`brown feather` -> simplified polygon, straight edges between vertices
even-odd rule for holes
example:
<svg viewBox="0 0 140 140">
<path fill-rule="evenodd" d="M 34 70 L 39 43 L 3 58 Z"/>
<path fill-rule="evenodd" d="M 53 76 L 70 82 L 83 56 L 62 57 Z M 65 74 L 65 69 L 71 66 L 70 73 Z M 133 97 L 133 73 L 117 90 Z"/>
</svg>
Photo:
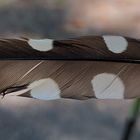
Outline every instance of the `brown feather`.
<svg viewBox="0 0 140 140">
<path fill-rule="evenodd" d="M 0 77 L 1 75 L 0 84 L 0 93 L 9 95 L 15 92 L 25 91 L 18 95 L 20 96 L 29 97 L 33 97 L 31 93 L 33 89 L 30 89 L 30 85 L 36 81 L 49 78 L 53 80 L 55 88 L 59 88 L 60 92 L 60 97 L 65 98 L 79 99 L 80 100 L 92 98 L 98 98 L 99 93 L 102 99 L 103 94 L 107 94 L 105 98 L 110 98 L 113 91 L 114 92 L 113 96 L 118 98 L 119 94 L 114 96 L 117 84 L 120 84 L 117 90 L 123 93 L 123 98 L 131 98 L 140 97 L 140 88 L 139 84 L 140 80 L 140 41 L 135 39 L 125 38 L 128 43 L 127 49 L 121 53 L 114 53 L 109 50 L 105 42 L 102 37 L 96 36 L 96 37 L 93 36 L 89 37 L 83 37 L 76 39 L 61 40 L 57 40 L 53 41 L 53 49 L 46 51 L 39 51 L 34 49 L 29 43 L 29 39 L 0 39 Z M 101 84 L 95 81 L 96 88 L 93 83 L 97 76 L 99 76 L 96 80 L 100 80 Z M 108 76 L 107 79 L 101 80 L 100 76 Z M 110 77 L 114 77 L 109 81 L 108 81 Z M 106 87 L 103 86 L 106 84 Z M 97 88 L 103 89 L 101 90 Z"/>
</svg>

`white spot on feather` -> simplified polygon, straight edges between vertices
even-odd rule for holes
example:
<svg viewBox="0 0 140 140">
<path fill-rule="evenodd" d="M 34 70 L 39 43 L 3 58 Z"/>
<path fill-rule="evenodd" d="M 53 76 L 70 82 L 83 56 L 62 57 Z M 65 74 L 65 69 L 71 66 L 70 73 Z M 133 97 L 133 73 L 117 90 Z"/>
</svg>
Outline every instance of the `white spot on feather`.
<svg viewBox="0 0 140 140">
<path fill-rule="evenodd" d="M 32 48 L 37 50 L 40 51 L 48 51 L 52 49 L 53 49 L 53 40 L 49 39 L 44 39 L 40 40 L 30 39 L 28 42 L 28 43 Z"/>
<path fill-rule="evenodd" d="M 60 90 L 58 85 L 53 79 L 49 78 L 45 79 L 42 79 L 34 82 L 29 85 L 30 90 L 31 89 L 30 93 L 32 97 L 39 99 L 46 100 L 51 100 L 60 99 Z"/>
<path fill-rule="evenodd" d="M 121 36 L 109 36 L 105 35 L 107 36 L 103 36 L 104 42 L 105 40 L 106 45 L 110 51 L 112 51 L 114 53 L 120 53 L 124 52 L 127 48 L 128 44 L 127 40 L 123 37 Z"/>
<path fill-rule="evenodd" d="M 117 75 L 108 73 L 101 73 L 103 74 L 99 74 L 94 77 L 92 81 L 91 80 L 92 85 L 96 98 L 103 99 L 123 99 L 124 97 L 124 92 L 125 88 L 123 83 L 122 81 Z"/>
</svg>

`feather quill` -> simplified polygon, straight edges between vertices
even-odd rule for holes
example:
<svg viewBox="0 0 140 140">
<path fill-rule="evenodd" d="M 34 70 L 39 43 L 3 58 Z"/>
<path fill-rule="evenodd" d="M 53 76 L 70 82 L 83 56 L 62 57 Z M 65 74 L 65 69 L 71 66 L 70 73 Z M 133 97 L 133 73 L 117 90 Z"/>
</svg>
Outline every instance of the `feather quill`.
<svg viewBox="0 0 140 140">
<path fill-rule="evenodd" d="M 66 98 L 77 99 L 82 100 L 91 98 L 106 99 L 126 99 L 140 97 L 140 63 L 140 40 L 119 36 L 85 36 L 87 37 L 82 37 L 63 40 L 39 39 L 41 40 L 27 39 L 0 39 L 0 91 L 1 95 L 13 96 L 18 96 L 27 97 L 45 100 L 50 100 L 55 99 Z"/>
</svg>

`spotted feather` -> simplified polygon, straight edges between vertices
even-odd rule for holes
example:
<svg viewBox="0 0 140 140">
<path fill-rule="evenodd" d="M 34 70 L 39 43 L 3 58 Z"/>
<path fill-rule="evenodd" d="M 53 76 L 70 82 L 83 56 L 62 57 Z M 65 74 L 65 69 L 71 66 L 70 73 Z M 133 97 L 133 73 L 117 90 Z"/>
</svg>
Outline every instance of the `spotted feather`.
<svg viewBox="0 0 140 140">
<path fill-rule="evenodd" d="M 91 36 L 75 38 L 64 40 L 41 39 L 37 40 L 33 39 L 0 39 L 0 73 L 1 77 L 0 82 L 0 91 L 1 95 L 12 96 L 18 96 L 27 97 L 45 100 L 50 100 L 64 98 L 77 99 L 82 100 L 91 98 L 106 99 L 126 99 L 140 97 L 140 88 L 139 84 L 140 80 L 140 40 L 119 36 L 109 36 Z"/>
</svg>

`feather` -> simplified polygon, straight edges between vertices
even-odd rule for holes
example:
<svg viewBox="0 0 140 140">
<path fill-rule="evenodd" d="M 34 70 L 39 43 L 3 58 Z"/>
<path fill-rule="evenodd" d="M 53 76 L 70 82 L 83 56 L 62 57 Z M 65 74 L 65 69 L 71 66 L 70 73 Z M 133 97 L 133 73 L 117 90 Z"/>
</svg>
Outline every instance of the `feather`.
<svg viewBox="0 0 140 140">
<path fill-rule="evenodd" d="M 0 39 L 0 91 L 1 95 L 5 96 L 18 96 L 27 97 L 45 100 L 50 100 L 64 98 L 68 98 L 81 100 L 93 98 L 104 99 L 126 99 L 140 97 L 140 85 L 139 87 L 140 79 L 140 40 L 119 36 L 104 36 L 90 36 L 75 38 L 64 40 L 41 39 L 39 40 L 23 38 L 25 39 Z"/>
</svg>

